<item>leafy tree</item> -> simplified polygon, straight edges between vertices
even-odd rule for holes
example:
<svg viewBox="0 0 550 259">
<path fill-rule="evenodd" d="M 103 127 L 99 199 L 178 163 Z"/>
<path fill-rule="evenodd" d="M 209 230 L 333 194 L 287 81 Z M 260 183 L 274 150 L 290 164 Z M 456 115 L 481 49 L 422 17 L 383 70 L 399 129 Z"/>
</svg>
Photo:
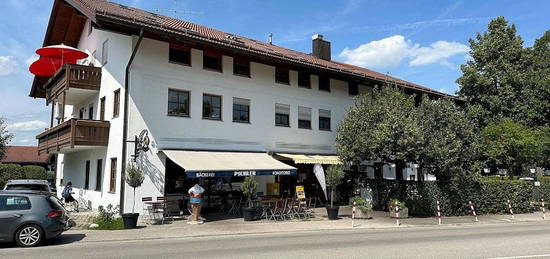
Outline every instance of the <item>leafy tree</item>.
<svg viewBox="0 0 550 259">
<path fill-rule="evenodd" d="M 527 49 L 527 59 L 526 78 L 527 82 L 524 90 L 525 100 L 525 104 L 523 112 L 523 120 L 527 125 L 532 127 L 537 126 L 550 126 L 550 30 L 545 32 L 543 36 L 535 41 L 534 46 L 531 48 Z"/>
<path fill-rule="evenodd" d="M 430 167 L 434 169 L 434 173 L 439 180 L 449 180 L 452 175 L 477 171 L 479 166 L 476 162 L 478 151 L 478 137 L 475 125 L 464 110 L 457 106 L 453 101 L 446 99 L 433 100 L 428 98 L 424 98 L 419 108 L 419 122 L 423 135 L 423 143 L 419 159 L 419 164 L 423 167 Z"/>
<path fill-rule="evenodd" d="M 533 130 L 526 127 L 509 119 L 505 119 L 500 122 L 490 124 L 481 132 L 483 154 L 489 164 L 499 168 L 503 168 L 507 169 L 510 175 L 522 175 L 524 166 L 534 164 L 537 158 L 540 158 L 542 153 L 545 148 L 541 140 L 542 132 L 538 130 Z"/>
<path fill-rule="evenodd" d="M 242 185 L 241 186 L 241 190 L 243 193 L 247 198 L 249 205 L 250 206 L 247 207 L 252 208 L 252 198 L 256 192 L 258 187 L 258 183 L 255 179 L 254 177 L 250 176 L 248 177 L 246 177 Z"/>
<path fill-rule="evenodd" d="M 525 76 L 524 75 L 526 54 L 521 37 L 517 35 L 515 25 L 509 25 L 504 17 L 499 17 L 492 20 L 488 26 L 488 31 L 482 34 L 478 33 L 475 39 L 469 39 L 471 60 L 460 67 L 464 74 L 456 80 L 460 87 L 458 93 L 471 105 L 478 105 L 485 110 L 485 114 L 480 118 L 480 122 L 483 127 L 492 121 L 498 121 L 504 117 L 510 117 L 517 121 L 522 119 L 526 104 L 524 97 Z"/>
<path fill-rule="evenodd" d="M 334 190 L 337 185 L 341 182 L 344 176 L 344 173 L 341 167 L 336 165 L 333 165 L 329 166 L 326 172 L 326 184 L 330 189 L 330 198 L 331 208 L 333 207 L 334 195 Z"/>
<path fill-rule="evenodd" d="M 5 154 L 5 149 L 13 137 L 13 135 L 8 132 L 6 128 L 8 126 L 5 124 L 5 120 L 2 118 L 0 118 L 0 159 L 4 158 Z"/>
<path fill-rule="evenodd" d="M 133 206 L 132 213 L 134 212 L 135 206 L 135 189 L 143 184 L 144 180 L 144 174 L 142 170 L 134 164 L 132 163 L 127 167 L 126 171 L 126 175 L 125 180 L 128 185 L 133 188 Z"/>
<path fill-rule="evenodd" d="M 382 159 L 382 161 L 389 163 L 395 163 L 398 174 L 397 178 L 402 180 L 402 170 L 408 162 L 413 162 L 418 160 L 423 139 L 422 130 L 417 120 L 417 112 L 415 107 L 414 96 L 406 95 L 394 87 L 387 86 L 380 88 L 374 89 L 371 95 L 360 95 L 356 100 L 355 105 L 351 108 L 339 127 L 336 142 L 337 153 L 343 161 L 354 162 Z"/>
</svg>

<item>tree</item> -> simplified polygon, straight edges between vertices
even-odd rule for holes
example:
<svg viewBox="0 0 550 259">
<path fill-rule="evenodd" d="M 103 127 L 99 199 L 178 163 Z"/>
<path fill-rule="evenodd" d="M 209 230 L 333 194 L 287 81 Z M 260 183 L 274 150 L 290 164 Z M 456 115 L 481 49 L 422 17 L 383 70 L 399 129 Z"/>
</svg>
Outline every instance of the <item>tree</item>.
<svg viewBox="0 0 550 259">
<path fill-rule="evenodd" d="M 144 180 L 144 174 L 142 170 L 132 163 L 127 167 L 126 171 L 126 175 L 125 180 L 128 185 L 133 188 L 133 206 L 132 213 L 134 213 L 135 205 L 135 192 L 136 188 L 141 186 L 143 184 Z"/>
<path fill-rule="evenodd" d="M 550 126 L 550 30 L 545 32 L 543 36 L 536 40 L 533 47 L 527 49 L 526 80 L 527 80 L 524 92 L 526 105 L 521 107 L 524 108 L 522 117 L 525 124 L 532 127 L 541 126 Z"/>
<path fill-rule="evenodd" d="M 498 168 L 502 168 L 507 169 L 510 175 L 522 175 L 524 166 L 533 165 L 538 157 L 539 159 L 545 147 L 540 138 L 545 134 L 539 130 L 533 130 L 526 127 L 509 119 L 505 119 L 497 123 L 490 124 L 481 132 L 483 154 L 488 164 Z"/>
<path fill-rule="evenodd" d="M 249 205 L 250 206 L 247 207 L 252 208 L 252 198 L 256 192 L 258 187 L 258 183 L 255 179 L 254 177 L 250 176 L 248 177 L 246 177 L 242 185 L 241 186 L 241 190 L 243 193 L 247 198 Z"/>
<path fill-rule="evenodd" d="M 438 180 L 449 180 L 453 175 L 477 171 L 479 166 L 476 162 L 478 154 L 478 136 L 475 124 L 465 111 L 459 107 L 452 101 L 448 99 L 442 99 L 434 100 L 424 97 L 419 108 L 419 122 L 423 135 L 423 143 L 419 158 L 419 163 L 421 167 L 431 167 Z"/>
<path fill-rule="evenodd" d="M 423 141 L 423 135 L 417 119 L 417 112 L 415 105 L 414 96 L 404 94 L 396 88 L 389 86 L 374 89 L 371 95 L 360 95 L 338 128 L 338 134 L 336 138 L 336 149 L 339 156 L 343 161 L 356 162 L 381 159 L 384 163 L 396 163 L 397 178 L 402 180 L 402 170 L 408 162 L 417 161 Z"/>
<path fill-rule="evenodd" d="M 479 105 L 486 111 L 480 121 L 482 127 L 493 121 L 498 121 L 506 116 L 518 121 L 522 119 L 524 111 L 528 109 L 524 96 L 524 88 L 526 80 L 524 75 L 526 54 L 521 37 L 517 35 L 515 25 L 509 25 L 504 17 L 499 17 L 492 20 L 488 26 L 488 31 L 482 34 L 478 33 L 475 40 L 470 38 L 470 56 L 473 58 L 460 67 L 464 74 L 456 80 L 460 87 L 458 93 L 466 100 L 469 105 Z"/>
<path fill-rule="evenodd" d="M 4 158 L 5 154 L 5 149 L 13 137 L 13 135 L 8 132 L 6 128 L 7 128 L 7 124 L 6 126 L 5 121 L 3 118 L 0 118 L 0 159 Z"/>
<path fill-rule="evenodd" d="M 344 173 L 341 167 L 336 165 L 333 165 L 329 166 L 326 172 L 326 184 L 330 189 L 330 198 L 331 208 L 333 208 L 334 194 L 334 190 L 337 185 L 341 182 L 344 176 Z"/>
</svg>

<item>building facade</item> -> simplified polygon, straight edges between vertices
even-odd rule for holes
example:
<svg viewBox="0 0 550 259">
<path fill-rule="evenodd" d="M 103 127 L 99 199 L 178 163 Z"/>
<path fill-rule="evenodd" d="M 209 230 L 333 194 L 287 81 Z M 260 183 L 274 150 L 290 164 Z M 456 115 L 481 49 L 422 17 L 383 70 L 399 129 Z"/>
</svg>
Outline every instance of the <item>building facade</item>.
<svg viewBox="0 0 550 259">
<path fill-rule="evenodd" d="M 227 166 L 241 164 L 226 170 L 241 174 L 247 170 L 258 170 L 262 162 L 272 165 L 269 175 L 256 177 L 260 184 L 258 192 L 269 193 L 274 183 L 284 185 L 284 176 L 278 176 L 276 170 L 287 170 L 298 164 L 284 154 L 297 154 L 306 156 L 330 158 L 336 154 L 334 145 L 337 127 L 358 94 L 367 94 L 377 85 L 394 84 L 411 93 L 443 97 L 447 95 L 395 78 L 330 60 L 330 43 L 317 34 L 312 41 L 312 54 L 305 54 L 167 17 L 101 0 L 55 0 L 44 45 L 63 43 L 87 52 L 90 57 L 75 64 L 66 65 L 50 78 L 35 78 L 30 96 L 45 99 L 52 109 L 51 128 L 37 136 L 40 153 L 57 153 L 58 186 L 71 181 L 80 202 L 93 208 L 110 204 L 122 206 L 125 213 L 133 210 L 133 190 L 123 182 L 123 172 L 128 163 L 135 162 L 145 173 L 145 182 L 136 191 L 136 198 L 164 196 L 189 183 L 191 163 L 200 161 L 196 172 L 211 172 L 217 160 L 228 159 Z M 287 167 L 247 154 L 266 154 L 287 163 Z M 147 138 L 147 149 L 136 149 L 137 143 L 143 144 L 145 134 Z M 410 167 L 405 175 L 414 175 L 415 167 Z M 391 166 L 383 171 L 391 178 Z M 259 167 L 246 168 L 247 160 L 251 167 L 255 162 Z M 141 203 L 136 201 L 136 211 L 141 209 Z M 302 180 L 298 169 L 298 180 Z"/>
</svg>

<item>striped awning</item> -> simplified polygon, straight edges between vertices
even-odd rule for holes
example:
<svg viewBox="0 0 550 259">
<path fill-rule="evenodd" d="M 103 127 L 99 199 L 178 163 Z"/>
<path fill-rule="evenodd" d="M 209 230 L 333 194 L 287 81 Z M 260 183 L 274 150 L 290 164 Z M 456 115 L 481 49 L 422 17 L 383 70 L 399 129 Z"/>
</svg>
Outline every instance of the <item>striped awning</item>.
<svg viewBox="0 0 550 259">
<path fill-rule="evenodd" d="M 339 160 L 338 156 L 332 155 L 312 155 L 298 154 L 276 153 L 276 155 L 281 157 L 286 158 L 293 160 L 296 164 L 320 164 L 339 165 L 343 163 Z"/>
</svg>

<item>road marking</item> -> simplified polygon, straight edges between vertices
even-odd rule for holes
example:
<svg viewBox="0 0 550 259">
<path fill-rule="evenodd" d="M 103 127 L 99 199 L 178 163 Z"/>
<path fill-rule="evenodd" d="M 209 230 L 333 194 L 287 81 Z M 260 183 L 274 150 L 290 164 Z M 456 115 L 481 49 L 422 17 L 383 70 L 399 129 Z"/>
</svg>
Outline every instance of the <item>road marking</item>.
<svg viewBox="0 0 550 259">
<path fill-rule="evenodd" d="M 518 256 L 504 257 L 500 257 L 486 258 L 489 259 L 511 259 L 524 258 L 528 258 L 545 257 L 550 257 L 550 254 L 541 254 L 539 255 L 532 255 Z"/>
</svg>

